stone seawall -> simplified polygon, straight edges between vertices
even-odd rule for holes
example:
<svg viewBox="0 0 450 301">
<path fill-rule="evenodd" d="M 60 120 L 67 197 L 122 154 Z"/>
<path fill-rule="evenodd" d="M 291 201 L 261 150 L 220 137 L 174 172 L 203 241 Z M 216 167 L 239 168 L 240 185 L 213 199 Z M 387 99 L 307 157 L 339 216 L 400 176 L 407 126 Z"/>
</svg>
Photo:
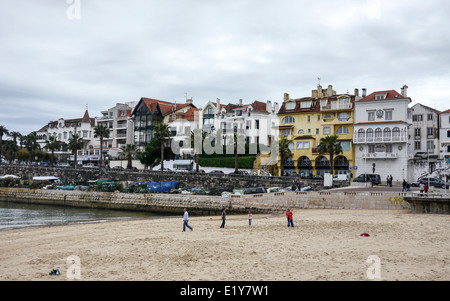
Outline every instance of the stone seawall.
<svg viewBox="0 0 450 301">
<path fill-rule="evenodd" d="M 0 200 L 19 202 L 80 207 L 145 211 L 160 213 L 174 213 L 178 214 L 186 207 L 193 214 L 200 215 L 215 215 L 221 213 L 222 208 L 228 208 L 230 213 L 244 214 L 250 210 L 254 213 L 281 213 L 288 208 L 299 209 L 410 209 L 410 205 L 403 200 L 407 193 L 365 192 L 346 192 L 332 191 L 316 192 L 312 191 L 304 192 L 285 192 L 245 195 L 232 195 L 226 198 L 215 196 L 172 194 L 139 194 L 53 190 L 16 188 L 0 188 Z"/>
<path fill-rule="evenodd" d="M 208 190 L 222 186 L 229 186 L 242 189 L 261 186 L 266 188 L 275 187 L 286 187 L 294 185 L 298 186 L 300 181 L 302 187 L 310 187 L 314 190 L 323 190 L 323 180 L 307 179 L 300 179 L 293 177 L 269 177 L 245 175 L 212 174 L 173 172 L 145 171 L 113 170 L 114 169 L 91 168 L 51 167 L 36 166 L 32 165 L 8 165 L 2 164 L 0 167 L 0 176 L 8 174 L 16 175 L 26 179 L 31 179 L 35 176 L 53 176 L 70 181 L 81 181 L 96 180 L 102 178 L 107 178 L 116 181 L 124 182 L 129 181 L 154 182 L 179 181 L 181 186 L 185 186 L 201 188 Z M 336 187 L 348 186 L 350 182 L 344 181 L 334 181 L 333 186 Z"/>
</svg>

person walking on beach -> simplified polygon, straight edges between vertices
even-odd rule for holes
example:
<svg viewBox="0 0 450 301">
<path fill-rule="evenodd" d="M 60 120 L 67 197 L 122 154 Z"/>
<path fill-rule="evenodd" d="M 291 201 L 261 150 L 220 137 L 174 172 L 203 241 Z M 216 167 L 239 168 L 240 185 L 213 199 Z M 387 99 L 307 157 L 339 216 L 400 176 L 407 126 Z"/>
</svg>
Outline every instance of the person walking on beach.
<svg viewBox="0 0 450 301">
<path fill-rule="evenodd" d="M 249 211 L 248 215 L 249 223 L 249 227 L 251 227 L 252 219 L 252 214 L 250 210 Z"/>
<path fill-rule="evenodd" d="M 405 192 L 406 190 L 407 183 L 405 179 L 403 179 L 403 183 L 402 192 Z"/>
<path fill-rule="evenodd" d="M 221 224 L 220 228 L 224 228 L 225 227 L 226 215 L 226 208 L 224 208 L 224 209 L 221 216 L 222 220 L 222 224 Z"/>
<path fill-rule="evenodd" d="M 288 219 L 288 228 L 289 226 L 294 227 L 293 220 L 293 214 L 291 210 L 289 210 Z"/>
<path fill-rule="evenodd" d="M 288 226 L 289 228 L 289 214 L 290 210 L 289 207 L 286 211 L 286 215 Z"/>
<path fill-rule="evenodd" d="M 189 221 L 188 215 L 188 213 L 185 207 L 184 209 L 183 226 L 183 231 L 184 233 L 187 226 L 192 232 L 193 230 L 193 228 L 192 227 L 188 225 L 188 219 Z"/>
</svg>

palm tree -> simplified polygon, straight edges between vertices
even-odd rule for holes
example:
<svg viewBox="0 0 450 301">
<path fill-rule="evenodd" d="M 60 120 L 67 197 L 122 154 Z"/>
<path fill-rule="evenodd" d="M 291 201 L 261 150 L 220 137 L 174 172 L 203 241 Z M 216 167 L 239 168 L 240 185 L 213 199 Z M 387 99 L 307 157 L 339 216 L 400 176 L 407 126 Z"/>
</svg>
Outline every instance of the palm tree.
<svg viewBox="0 0 450 301">
<path fill-rule="evenodd" d="M 26 147 L 29 152 L 29 161 L 32 161 L 33 159 L 33 152 L 34 150 L 38 150 L 40 149 L 40 145 L 37 142 L 37 136 L 36 132 L 32 132 L 25 137 L 25 143 Z"/>
<path fill-rule="evenodd" d="M 331 136 L 327 136 L 320 139 L 320 142 L 318 146 L 318 150 L 319 154 L 329 154 L 330 159 L 330 163 L 331 173 L 333 176 L 334 160 L 334 156 L 343 152 L 341 145 L 341 143 L 337 141 L 338 137 L 337 135 L 333 135 Z"/>
<path fill-rule="evenodd" d="M 69 138 L 68 149 L 70 149 L 74 155 L 74 163 L 75 169 L 77 166 L 77 156 L 78 150 L 82 149 L 84 145 L 83 139 L 77 134 L 75 134 L 71 137 Z"/>
<path fill-rule="evenodd" d="M 127 165 L 127 169 L 131 169 L 132 167 L 132 159 L 136 157 L 138 155 L 139 151 L 138 147 L 134 144 L 125 144 L 120 147 L 121 152 L 120 150 L 119 156 L 124 157 L 126 158 L 128 162 Z"/>
<path fill-rule="evenodd" d="M 284 172 L 284 161 L 292 156 L 291 149 L 290 151 L 289 144 L 292 142 L 288 140 L 284 136 L 280 136 L 279 144 L 280 164 L 280 176 L 282 176 Z"/>
<path fill-rule="evenodd" d="M 45 144 L 45 148 L 46 148 L 51 151 L 51 155 L 50 162 L 51 160 L 51 165 L 53 165 L 54 154 L 54 150 L 57 149 L 59 149 L 60 145 L 60 141 L 57 140 L 56 136 L 49 136 L 49 137 Z"/>
<path fill-rule="evenodd" d="M 110 133 L 109 129 L 103 125 L 101 125 L 101 124 L 94 128 L 94 137 L 96 138 L 100 138 L 100 162 L 99 166 L 102 166 L 103 156 L 103 138 L 108 138 Z"/>
<path fill-rule="evenodd" d="M 161 151 L 161 171 L 165 170 L 164 169 L 164 148 L 166 141 L 170 138 L 171 134 L 168 124 L 160 123 L 155 128 L 154 138 L 160 143 Z"/>
<path fill-rule="evenodd" d="M 9 132 L 8 131 L 5 126 L 0 126 L 0 161 L 1 163 L 2 151 L 2 139 L 3 135 L 8 135 Z"/>
<path fill-rule="evenodd" d="M 22 135 L 18 132 L 17 132 L 14 131 L 9 133 L 9 136 L 13 138 L 13 142 L 14 142 L 15 149 L 13 153 L 12 160 L 13 162 L 15 159 L 16 153 L 18 149 L 17 142 L 17 138 L 22 139 Z"/>
</svg>

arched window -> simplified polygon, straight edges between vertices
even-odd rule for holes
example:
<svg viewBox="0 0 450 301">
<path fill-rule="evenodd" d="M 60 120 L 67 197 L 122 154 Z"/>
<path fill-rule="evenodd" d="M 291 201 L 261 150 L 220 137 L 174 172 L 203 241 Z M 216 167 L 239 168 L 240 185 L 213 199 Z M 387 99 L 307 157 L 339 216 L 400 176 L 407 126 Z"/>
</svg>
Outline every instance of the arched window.
<svg viewBox="0 0 450 301">
<path fill-rule="evenodd" d="M 364 129 L 359 129 L 358 132 L 358 138 L 364 138 L 365 137 L 365 133 Z"/>
<path fill-rule="evenodd" d="M 282 119 L 282 123 L 295 123 L 295 119 L 291 116 L 287 116 Z"/>
<path fill-rule="evenodd" d="M 367 135 L 366 133 L 367 141 L 369 142 L 373 142 L 374 137 L 374 133 L 372 128 L 368 128 L 370 129 L 367 129 Z"/>
<path fill-rule="evenodd" d="M 377 128 L 375 131 L 375 141 L 382 141 L 382 132 L 381 128 Z"/>
<path fill-rule="evenodd" d="M 298 132 L 298 134 L 304 134 L 304 130 L 302 129 L 301 128 Z"/>
<path fill-rule="evenodd" d="M 398 127 L 394 127 L 392 131 L 392 140 L 395 141 L 399 141 L 400 139 L 400 129 Z"/>
<path fill-rule="evenodd" d="M 339 127 L 337 130 L 337 134 L 349 134 L 349 131 L 347 127 L 343 126 Z"/>
<path fill-rule="evenodd" d="M 390 141 L 391 139 L 391 129 L 389 128 L 385 128 L 383 131 L 383 140 L 386 141 Z"/>
<path fill-rule="evenodd" d="M 349 120 L 349 116 L 348 113 L 344 112 L 340 112 L 342 113 L 339 113 L 338 118 L 339 121 L 347 121 Z"/>
</svg>

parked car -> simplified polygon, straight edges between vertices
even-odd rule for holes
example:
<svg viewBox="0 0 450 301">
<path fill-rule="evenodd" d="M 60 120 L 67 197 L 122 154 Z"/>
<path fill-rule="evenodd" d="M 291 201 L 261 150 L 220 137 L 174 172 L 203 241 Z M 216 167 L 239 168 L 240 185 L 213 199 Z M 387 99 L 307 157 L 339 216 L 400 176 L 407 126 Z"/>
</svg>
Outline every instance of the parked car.
<svg viewBox="0 0 450 301">
<path fill-rule="evenodd" d="M 123 170 L 125 169 L 121 166 L 115 166 L 110 169 L 117 170 Z"/>
<path fill-rule="evenodd" d="M 233 172 L 229 174 L 231 175 L 248 175 L 250 174 L 246 171 L 238 170 L 238 171 L 237 173 Z"/>
<path fill-rule="evenodd" d="M 323 175 L 312 175 L 312 179 L 324 180 L 322 179 L 324 179 Z"/>
<path fill-rule="evenodd" d="M 192 173 L 196 173 L 197 172 L 195 168 L 193 169 L 191 169 L 190 172 Z M 199 169 L 199 173 L 204 173 L 206 172 L 202 169 Z"/>
<path fill-rule="evenodd" d="M 360 174 L 359 176 L 353 179 L 353 182 L 371 182 L 376 185 L 382 184 L 381 183 L 381 178 L 379 174 Z"/>
<path fill-rule="evenodd" d="M 419 177 L 418 182 L 413 182 L 418 186 L 414 186 L 411 184 L 412 185 L 410 186 L 417 187 L 421 184 L 419 183 L 422 182 L 425 184 L 429 184 L 430 188 L 432 185 L 433 187 L 446 188 L 448 189 L 450 185 L 450 183 L 447 182 L 447 183 L 443 181 L 438 178 L 433 178 L 429 177 L 431 178 L 420 178 Z"/>
<path fill-rule="evenodd" d="M 97 167 L 92 163 L 86 163 L 88 164 L 84 164 L 83 167 L 88 168 L 92 168 Z"/>
<path fill-rule="evenodd" d="M 208 173 L 212 174 L 224 174 L 224 172 L 220 170 L 213 170 Z"/>
<path fill-rule="evenodd" d="M 255 188 L 250 188 L 245 191 L 245 194 L 254 194 L 267 193 L 266 189 L 263 187 L 253 187 Z"/>
<path fill-rule="evenodd" d="M 294 177 L 298 177 L 298 174 L 292 169 L 287 169 L 285 170 L 284 171 L 283 176 Z"/>
</svg>

